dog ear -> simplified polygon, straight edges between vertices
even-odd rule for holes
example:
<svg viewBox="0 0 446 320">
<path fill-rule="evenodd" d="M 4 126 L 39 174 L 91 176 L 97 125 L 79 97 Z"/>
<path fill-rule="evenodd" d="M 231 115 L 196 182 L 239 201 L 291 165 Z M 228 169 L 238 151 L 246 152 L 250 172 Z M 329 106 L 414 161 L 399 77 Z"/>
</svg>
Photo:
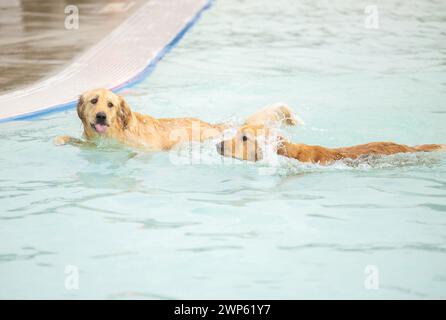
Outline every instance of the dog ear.
<svg viewBox="0 0 446 320">
<path fill-rule="evenodd" d="M 120 121 L 121 127 L 122 129 L 126 129 L 131 119 L 131 110 L 129 106 L 125 100 L 122 96 L 119 96 L 120 100 L 120 105 L 117 113 L 118 119 L 119 123 Z"/>
<path fill-rule="evenodd" d="M 84 99 L 83 95 L 80 95 L 79 98 L 77 105 L 77 112 L 79 117 L 83 122 L 85 118 L 84 113 Z"/>
</svg>

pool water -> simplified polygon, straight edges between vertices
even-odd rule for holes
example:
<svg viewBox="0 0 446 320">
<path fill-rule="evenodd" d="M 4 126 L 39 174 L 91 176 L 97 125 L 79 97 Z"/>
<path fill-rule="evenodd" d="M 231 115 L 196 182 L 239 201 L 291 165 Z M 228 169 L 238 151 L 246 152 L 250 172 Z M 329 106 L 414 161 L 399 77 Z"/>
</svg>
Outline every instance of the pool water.
<svg viewBox="0 0 446 320">
<path fill-rule="evenodd" d="M 102 299 L 227 298 L 403 298 L 446 298 L 446 154 L 430 153 L 377 157 L 357 162 L 340 162 L 324 168 L 283 158 L 255 163 L 221 159 L 212 140 L 200 146 L 182 146 L 177 153 L 147 153 L 104 145 L 96 149 L 53 146 L 52 139 L 61 133 L 81 137 L 82 127 L 74 110 L 27 121 L 0 124 L 0 298 L 98 298 Z M 446 143 L 446 38 L 446 3 L 438 1 L 374 1 L 379 13 L 379 29 L 368 29 L 365 24 L 367 1 L 326 1 L 260 0 L 243 1 L 216 1 L 173 51 L 162 60 L 153 74 L 141 83 L 122 92 L 134 110 L 160 117 L 194 116 L 211 122 L 232 121 L 236 124 L 262 106 L 281 101 L 290 104 L 307 124 L 283 130 L 292 141 L 329 146 L 344 146 L 382 140 L 408 144 Z"/>
</svg>

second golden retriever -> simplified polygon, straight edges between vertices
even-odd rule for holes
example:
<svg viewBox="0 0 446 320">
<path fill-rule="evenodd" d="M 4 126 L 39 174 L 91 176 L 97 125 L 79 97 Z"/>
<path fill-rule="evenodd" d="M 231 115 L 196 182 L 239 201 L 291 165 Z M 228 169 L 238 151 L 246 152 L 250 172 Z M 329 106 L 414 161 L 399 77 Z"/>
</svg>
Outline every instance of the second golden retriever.
<svg viewBox="0 0 446 320">
<path fill-rule="evenodd" d="M 235 137 L 217 144 L 217 150 L 222 155 L 243 160 L 257 161 L 262 159 L 266 143 L 274 143 L 276 153 L 282 156 L 296 159 L 302 162 L 306 162 L 317 163 L 325 165 L 337 160 L 348 158 L 355 159 L 363 155 L 377 154 L 378 155 L 389 155 L 399 153 L 441 151 L 446 151 L 446 145 L 440 144 L 429 144 L 414 146 L 410 146 L 388 142 L 376 142 L 349 147 L 331 148 L 294 143 L 290 142 L 270 129 L 260 125 L 254 125 L 246 124 L 239 129 Z"/>
</svg>

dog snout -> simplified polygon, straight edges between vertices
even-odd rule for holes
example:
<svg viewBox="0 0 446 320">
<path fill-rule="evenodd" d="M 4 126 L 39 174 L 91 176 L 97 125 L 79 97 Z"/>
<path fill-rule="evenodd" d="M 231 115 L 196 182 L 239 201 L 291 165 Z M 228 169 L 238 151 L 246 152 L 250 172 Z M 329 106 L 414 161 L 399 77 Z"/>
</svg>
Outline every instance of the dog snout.
<svg viewBox="0 0 446 320">
<path fill-rule="evenodd" d="M 96 115 L 96 121 L 99 123 L 103 123 L 105 122 L 107 117 L 105 113 L 103 112 L 98 112 Z"/>
</svg>

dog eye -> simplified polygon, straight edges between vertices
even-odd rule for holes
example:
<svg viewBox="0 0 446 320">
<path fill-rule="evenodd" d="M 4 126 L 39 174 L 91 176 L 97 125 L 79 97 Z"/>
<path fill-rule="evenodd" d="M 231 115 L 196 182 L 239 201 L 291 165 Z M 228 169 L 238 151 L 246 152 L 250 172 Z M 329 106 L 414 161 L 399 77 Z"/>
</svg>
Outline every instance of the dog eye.
<svg viewBox="0 0 446 320">
<path fill-rule="evenodd" d="M 108 103 L 108 107 L 111 108 L 114 106 L 113 103 L 109 102 Z"/>
<path fill-rule="evenodd" d="M 244 142 L 248 140 L 247 136 L 244 135 L 242 138 L 242 139 Z"/>
<path fill-rule="evenodd" d="M 91 102 L 92 104 L 96 104 L 98 101 L 98 99 L 96 98 L 92 99 Z"/>
</svg>

